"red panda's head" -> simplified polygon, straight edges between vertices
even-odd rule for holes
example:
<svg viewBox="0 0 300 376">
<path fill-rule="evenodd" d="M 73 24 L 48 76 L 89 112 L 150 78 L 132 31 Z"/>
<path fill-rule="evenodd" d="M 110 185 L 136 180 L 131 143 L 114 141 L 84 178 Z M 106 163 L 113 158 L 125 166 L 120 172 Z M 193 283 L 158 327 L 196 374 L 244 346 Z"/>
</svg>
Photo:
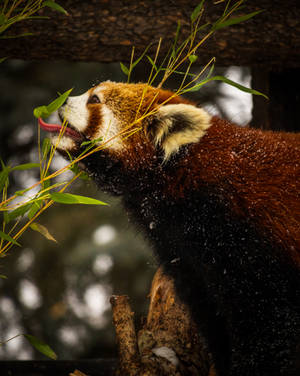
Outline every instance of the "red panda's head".
<svg viewBox="0 0 300 376">
<path fill-rule="evenodd" d="M 59 150 L 75 154 L 80 148 L 82 142 L 88 140 L 96 140 L 96 144 L 103 144 L 104 150 L 111 155 L 136 168 L 141 158 L 145 164 L 160 154 L 161 160 L 166 161 L 184 145 L 198 142 L 210 125 L 211 118 L 209 114 L 182 98 L 169 91 L 155 88 L 145 84 L 133 84 L 117 83 L 108 81 L 92 88 L 82 95 L 69 98 L 59 111 L 60 117 L 68 121 L 68 127 L 58 145 Z M 57 134 L 53 138 L 53 143 L 57 142 Z M 60 127 L 55 127 L 54 133 L 58 131 Z"/>
</svg>

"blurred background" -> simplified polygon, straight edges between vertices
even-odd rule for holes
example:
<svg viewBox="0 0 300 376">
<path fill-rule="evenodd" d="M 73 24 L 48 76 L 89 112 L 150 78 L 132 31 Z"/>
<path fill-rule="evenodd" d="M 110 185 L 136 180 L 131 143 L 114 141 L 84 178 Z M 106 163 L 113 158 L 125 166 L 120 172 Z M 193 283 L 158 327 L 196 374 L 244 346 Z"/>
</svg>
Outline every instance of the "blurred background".
<svg viewBox="0 0 300 376">
<path fill-rule="evenodd" d="M 33 335 L 50 345 L 61 359 L 99 358 L 116 356 L 116 350 L 109 299 L 112 294 L 124 294 L 129 295 L 138 328 L 147 312 L 148 294 L 153 276 L 157 267 L 156 261 L 142 234 L 136 232 L 129 222 L 119 200 L 104 195 L 89 181 L 77 180 L 69 191 L 105 201 L 110 206 L 100 207 L 81 205 L 55 205 L 47 210 L 39 219 L 39 223 L 47 227 L 58 243 L 51 242 L 30 229 L 21 238 L 22 247 L 13 247 L 6 256 L 0 259 L 0 274 L 7 278 L 0 278 L 0 343 L 22 332 Z M 72 95 L 78 95 L 98 83 L 106 80 L 121 81 L 125 79 L 118 64 L 54 62 L 45 63 L 10 60 L 0 64 L 0 156 L 5 163 L 12 166 L 23 163 L 38 162 L 38 151 L 37 122 L 32 113 L 35 107 L 50 103 L 57 95 L 73 87 Z M 209 111 L 242 125 L 248 124 L 251 120 L 252 106 L 252 96 L 216 81 L 208 85 L 192 96 L 193 100 L 205 107 Z M 34 350 L 21 336 L 0 347 L 0 360 L 39 359 L 45 358 Z M 10 187 L 10 193 L 30 186 L 39 180 L 38 171 L 30 170 L 13 172 Z M 219 68 L 217 72 L 247 86 L 251 85 L 250 70 L 245 67 L 230 67 L 225 69 Z M 146 81 L 147 73 L 142 66 L 136 70 L 132 82 Z M 51 167 L 53 171 L 65 165 L 65 161 L 60 156 L 56 156 Z M 70 179 L 73 173 L 68 172 L 57 179 Z M 176 79 L 168 83 L 169 88 L 175 87 L 178 83 Z"/>
</svg>

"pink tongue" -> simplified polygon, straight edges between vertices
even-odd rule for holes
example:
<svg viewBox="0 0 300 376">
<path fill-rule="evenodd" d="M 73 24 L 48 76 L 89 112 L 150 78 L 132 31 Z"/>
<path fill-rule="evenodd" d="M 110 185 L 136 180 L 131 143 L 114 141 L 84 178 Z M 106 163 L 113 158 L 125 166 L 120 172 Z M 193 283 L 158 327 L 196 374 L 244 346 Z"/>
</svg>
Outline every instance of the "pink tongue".
<svg viewBox="0 0 300 376">
<path fill-rule="evenodd" d="M 62 126 L 58 124 L 52 124 L 44 122 L 42 118 L 39 118 L 38 121 L 41 128 L 48 132 L 60 132 Z"/>
<path fill-rule="evenodd" d="M 52 132 L 57 133 L 61 132 L 62 126 L 58 124 L 53 124 L 44 122 L 43 119 L 39 118 L 38 121 L 39 124 L 42 129 L 48 132 Z M 70 128 L 66 127 L 65 126 L 64 133 L 66 135 L 68 135 L 74 139 L 76 139 L 81 140 L 82 138 L 81 134 Z"/>
</svg>

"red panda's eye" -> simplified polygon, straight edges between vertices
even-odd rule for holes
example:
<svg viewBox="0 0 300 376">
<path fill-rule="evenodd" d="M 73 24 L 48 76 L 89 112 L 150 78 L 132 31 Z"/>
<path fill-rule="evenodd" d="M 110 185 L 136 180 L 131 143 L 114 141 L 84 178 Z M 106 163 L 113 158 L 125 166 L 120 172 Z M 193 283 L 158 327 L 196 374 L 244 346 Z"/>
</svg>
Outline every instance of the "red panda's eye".
<svg viewBox="0 0 300 376">
<path fill-rule="evenodd" d="M 94 94 L 95 95 L 90 96 L 87 102 L 89 104 L 95 104 L 100 103 L 100 100 L 98 96 Z"/>
</svg>

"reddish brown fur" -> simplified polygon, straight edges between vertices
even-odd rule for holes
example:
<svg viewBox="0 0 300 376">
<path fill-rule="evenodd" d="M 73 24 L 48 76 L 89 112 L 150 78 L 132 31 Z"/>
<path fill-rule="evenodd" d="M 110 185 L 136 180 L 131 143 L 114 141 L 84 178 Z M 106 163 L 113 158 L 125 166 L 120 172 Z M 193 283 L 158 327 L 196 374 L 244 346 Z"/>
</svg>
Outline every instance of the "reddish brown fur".
<svg viewBox="0 0 300 376">
<path fill-rule="evenodd" d="M 101 111 L 99 111 L 99 106 L 96 104 L 88 104 L 89 110 L 89 115 L 88 126 L 85 132 L 85 134 L 88 138 L 92 139 L 96 137 L 98 131 L 99 125 L 102 122 Z"/>
<path fill-rule="evenodd" d="M 231 209 L 237 216 L 250 218 L 259 230 L 287 249 L 295 262 L 300 265 L 300 201 L 299 197 L 300 167 L 300 135 L 276 132 L 264 132 L 259 130 L 240 127 L 213 116 L 211 126 L 200 142 L 191 146 L 188 158 L 180 160 L 177 166 L 176 175 L 167 176 L 165 170 L 161 167 L 161 178 L 166 180 L 166 191 L 173 196 L 183 196 L 192 189 L 197 189 L 201 185 L 207 185 L 213 187 L 230 203 Z M 122 101 L 120 117 L 126 114 L 127 118 L 122 120 L 128 125 L 136 119 L 136 103 L 140 103 L 141 98 L 144 98 L 139 112 L 140 116 L 157 108 L 162 104 L 192 103 L 171 92 L 153 88 L 148 86 L 145 92 L 145 84 L 129 85 L 124 84 L 120 87 L 107 88 L 105 97 L 114 102 L 114 106 L 118 109 L 118 101 Z M 121 158 L 128 169 L 135 170 L 148 168 L 154 165 L 159 169 L 160 165 L 156 162 L 157 152 L 149 138 L 153 120 L 157 114 L 154 113 L 135 126 L 142 126 L 145 132 L 137 132 L 124 141 L 125 147 L 120 153 L 125 154 Z M 124 104 L 124 90 L 126 99 Z M 126 111 L 127 106 L 131 111 Z"/>
<path fill-rule="evenodd" d="M 222 192 L 225 199 L 229 201 L 233 212 L 238 216 L 251 218 L 258 228 L 289 250 L 294 261 L 300 265 L 300 199 L 299 195 L 300 163 L 300 135 L 276 132 L 268 132 L 236 126 L 214 116 L 212 123 L 206 134 L 200 142 L 192 146 L 189 158 L 181 160 L 176 172 L 176 176 L 169 177 L 169 184 L 166 189 L 173 195 L 186 195 L 182 190 L 197 189 L 199 184 L 206 184 L 217 187 L 218 192 Z M 138 132 L 133 137 L 128 139 L 127 147 L 136 151 L 128 153 L 126 159 L 131 169 L 145 168 L 144 162 L 152 160 L 155 154 L 152 144 L 145 142 L 142 132 Z M 174 93 L 161 91 L 152 107 L 165 101 Z M 177 96 L 172 98 L 169 103 L 188 103 Z M 143 144 L 143 149 L 136 147 Z M 147 154 L 148 158 L 142 158 Z M 139 165 L 143 160 L 143 166 Z"/>
<path fill-rule="evenodd" d="M 250 218 L 256 223 L 258 229 L 262 229 L 277 242 L 290 250 L 292 258 L 300 265 L 300 189 L 299 185 L 300 171 L 300 135 L 275 132 L 265 132 L 236 126 L 214 116 L 211 126 L 201 141 L 193 146 L 189 158 L 181 161 L 178 167 L 179 171 L 177 181 L 170 186 L 173 195 L 178 194 L 178 186 L 183 173 L 184 189 L 188 190 L 199 188 L 199 184 L 206 184 L 217 187 L 218 192 L 222 193 L 225 199 L 229 201 L 233 212 L 238 216 Z M 188 175 L 184 176 L 186 170 L 190 171 Z"/>
</svg>

